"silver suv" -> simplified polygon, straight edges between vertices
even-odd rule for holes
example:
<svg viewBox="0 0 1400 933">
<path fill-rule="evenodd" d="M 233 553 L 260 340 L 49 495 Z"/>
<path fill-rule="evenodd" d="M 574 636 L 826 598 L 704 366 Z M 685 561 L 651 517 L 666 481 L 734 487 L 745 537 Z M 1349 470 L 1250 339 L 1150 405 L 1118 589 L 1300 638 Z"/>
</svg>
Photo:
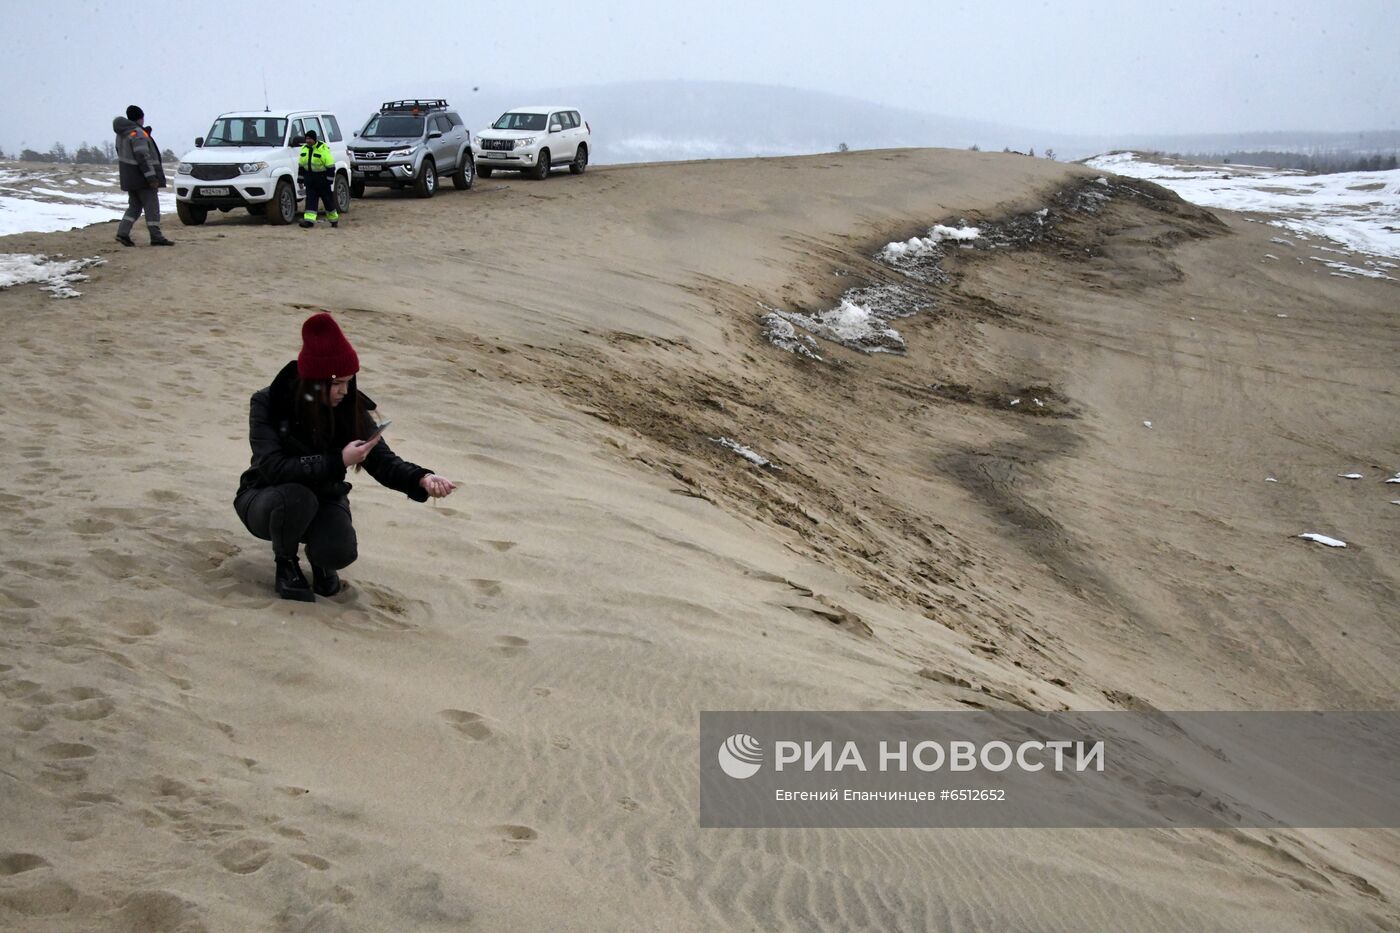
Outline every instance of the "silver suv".
<svg viewBox="0 0 1400 933">
<path fill-rule="evenodd" d="M 427 198 L 436 193 L 441 175 L 451 175 L 455 189 L 470 189 L 476 180 L 471 135 L 458 114 L 450 109 L 444 99 L 415 99 L 385 102 L 351 141 L 349 151 L 352 169 L 351 195 L 363 198 L 367 186 L 402 189 L 411 185 L 419 197 Z"/>
</svg>

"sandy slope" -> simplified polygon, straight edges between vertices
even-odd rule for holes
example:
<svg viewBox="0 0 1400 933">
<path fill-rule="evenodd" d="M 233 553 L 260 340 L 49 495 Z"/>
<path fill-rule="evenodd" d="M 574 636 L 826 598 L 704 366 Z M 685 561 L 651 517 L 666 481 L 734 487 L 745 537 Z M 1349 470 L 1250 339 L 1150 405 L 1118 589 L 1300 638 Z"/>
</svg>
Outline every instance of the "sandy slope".
<svg viewBox="0 0 1400 933">
<path fill-rule="evenodd" d="M 1291 929 L 1400 929 L 1400 850 L 1394 832 L 698 831 L 695 733 L 701 708 L 1382 708 L 1396 705 L 1396 495 L 1379 481 L 1397 469 L 1394 284 L 1334 278 L 1269 242 L 1271 229 L 1233 216 L 1224 224 L 1178 202 L 1125 202 L 1069 223 L 1058 245 L 955 256 L 935 313 L 901 322 L 910 355 L 870 357 L 826 346 L 837 367 L 798 360 L 759 338 L 758 304 L 822 308 L 854 278 L 889 276 L 867 258 L 883 243 L 960 216 L 976 221 L 1038 207 L 1084 171 L 1009 155 L 915 151 L 604 169 L 536 184 L 503 177 L 423 202 L 379 194 L 357 203 L 341 231 L 276 229 L 233 215 L 198 229 L 171 228 L 177 250 L 119 250 L 109 227 L 0 240 L 2 250 L 108 255 L 79 300 L 57 302 L 29 287 L 0 292 L 5 335 L 0 571 L 0 922 L 15 928 L 144 930 Z M 361 352 L 363 386 L 393 419 L 396 450 L 465 484 L 440 506 L 419 506 L 362 479 L 353 497 L 362 548 L 346 596 L 307 607 L 270 599 L 270 555 L 240 527 L 230 503 L 246 454 L 247 397 L 292 356 L 307 308 L 332 309 Z M 764 473 L 708 441 L 721 433 L 756 447 L 783 468 Z M 1305 530 L 1341 535 L 1352 547 L 1334 552 L 1290 537 Z M 1034 393 L 1045 408 L 1007 404 Z"/>
</svg>

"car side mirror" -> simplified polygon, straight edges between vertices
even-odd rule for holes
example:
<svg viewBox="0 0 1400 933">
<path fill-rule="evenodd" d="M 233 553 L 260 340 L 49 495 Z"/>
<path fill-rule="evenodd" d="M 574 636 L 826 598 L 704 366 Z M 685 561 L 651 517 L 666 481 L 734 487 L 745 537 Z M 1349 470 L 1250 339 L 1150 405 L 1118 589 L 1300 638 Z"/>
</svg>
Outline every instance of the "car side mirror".
<svg viewBox="0 0 1400 933">
<path fill-rule="evenodd" d="M 202 148 L 204 141 L 204 137 L 196 137 L 194 142 L 196 148 Z"/>
<path fill-rule="evenodd" d="M 441 131 L 436 130 L 429 132 L 428 139 L 435 139 L 440 138 L 444 135 Z"/>
<path fill-rule="evenodd" d="M 561 132 L 561 124 L 551 124 L 549 128 L 549 132 L 554 133 Z"/>
</svg>

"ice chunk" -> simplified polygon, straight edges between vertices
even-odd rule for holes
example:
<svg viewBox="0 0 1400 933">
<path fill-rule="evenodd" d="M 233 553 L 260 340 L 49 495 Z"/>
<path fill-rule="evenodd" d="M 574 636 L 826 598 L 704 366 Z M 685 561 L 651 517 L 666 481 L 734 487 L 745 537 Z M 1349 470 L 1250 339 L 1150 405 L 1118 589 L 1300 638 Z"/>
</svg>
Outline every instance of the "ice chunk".
<svg viewBox="0 0 1400 933">
<path fill-rule="evenodd" d="M 745 459 L 761 467 L 775 470 L 779 469 L 768 459 L 762 456 L 750 448 L 727 437 L 722 436 L 717 438 L 710 438 L 711 441 L 734 452 Z"/>
<path fill-rule="evenodd" d="M 1347 547 L 1345 542 L 1328 536 L 1316 533 L 1304 533 L 1297 535 L 1297 537 L 1313 541 L 1334 548 L 1343 548 Z"/>
</svg>

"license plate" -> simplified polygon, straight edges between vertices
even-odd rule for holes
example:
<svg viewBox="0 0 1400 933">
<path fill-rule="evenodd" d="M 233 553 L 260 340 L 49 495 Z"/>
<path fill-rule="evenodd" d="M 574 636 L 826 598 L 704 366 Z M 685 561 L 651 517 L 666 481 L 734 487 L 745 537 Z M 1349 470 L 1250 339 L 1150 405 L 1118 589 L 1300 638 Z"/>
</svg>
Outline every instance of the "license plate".
<svg viewBox="0 0 1400 933">
<path fill-rule="evenodd" d="M 212 197 L 217 196 L 228 196 L 231 190 L 227 187 L 204 187 L 200 189 L 202 196 Z"/>
<path fill-rule="evenodd" d="M 506 158 L 506 154 L 501 152 L 485 151 L 481 154 L 486 158 L 496 158 L 494 159 Z"/>
</svg>

